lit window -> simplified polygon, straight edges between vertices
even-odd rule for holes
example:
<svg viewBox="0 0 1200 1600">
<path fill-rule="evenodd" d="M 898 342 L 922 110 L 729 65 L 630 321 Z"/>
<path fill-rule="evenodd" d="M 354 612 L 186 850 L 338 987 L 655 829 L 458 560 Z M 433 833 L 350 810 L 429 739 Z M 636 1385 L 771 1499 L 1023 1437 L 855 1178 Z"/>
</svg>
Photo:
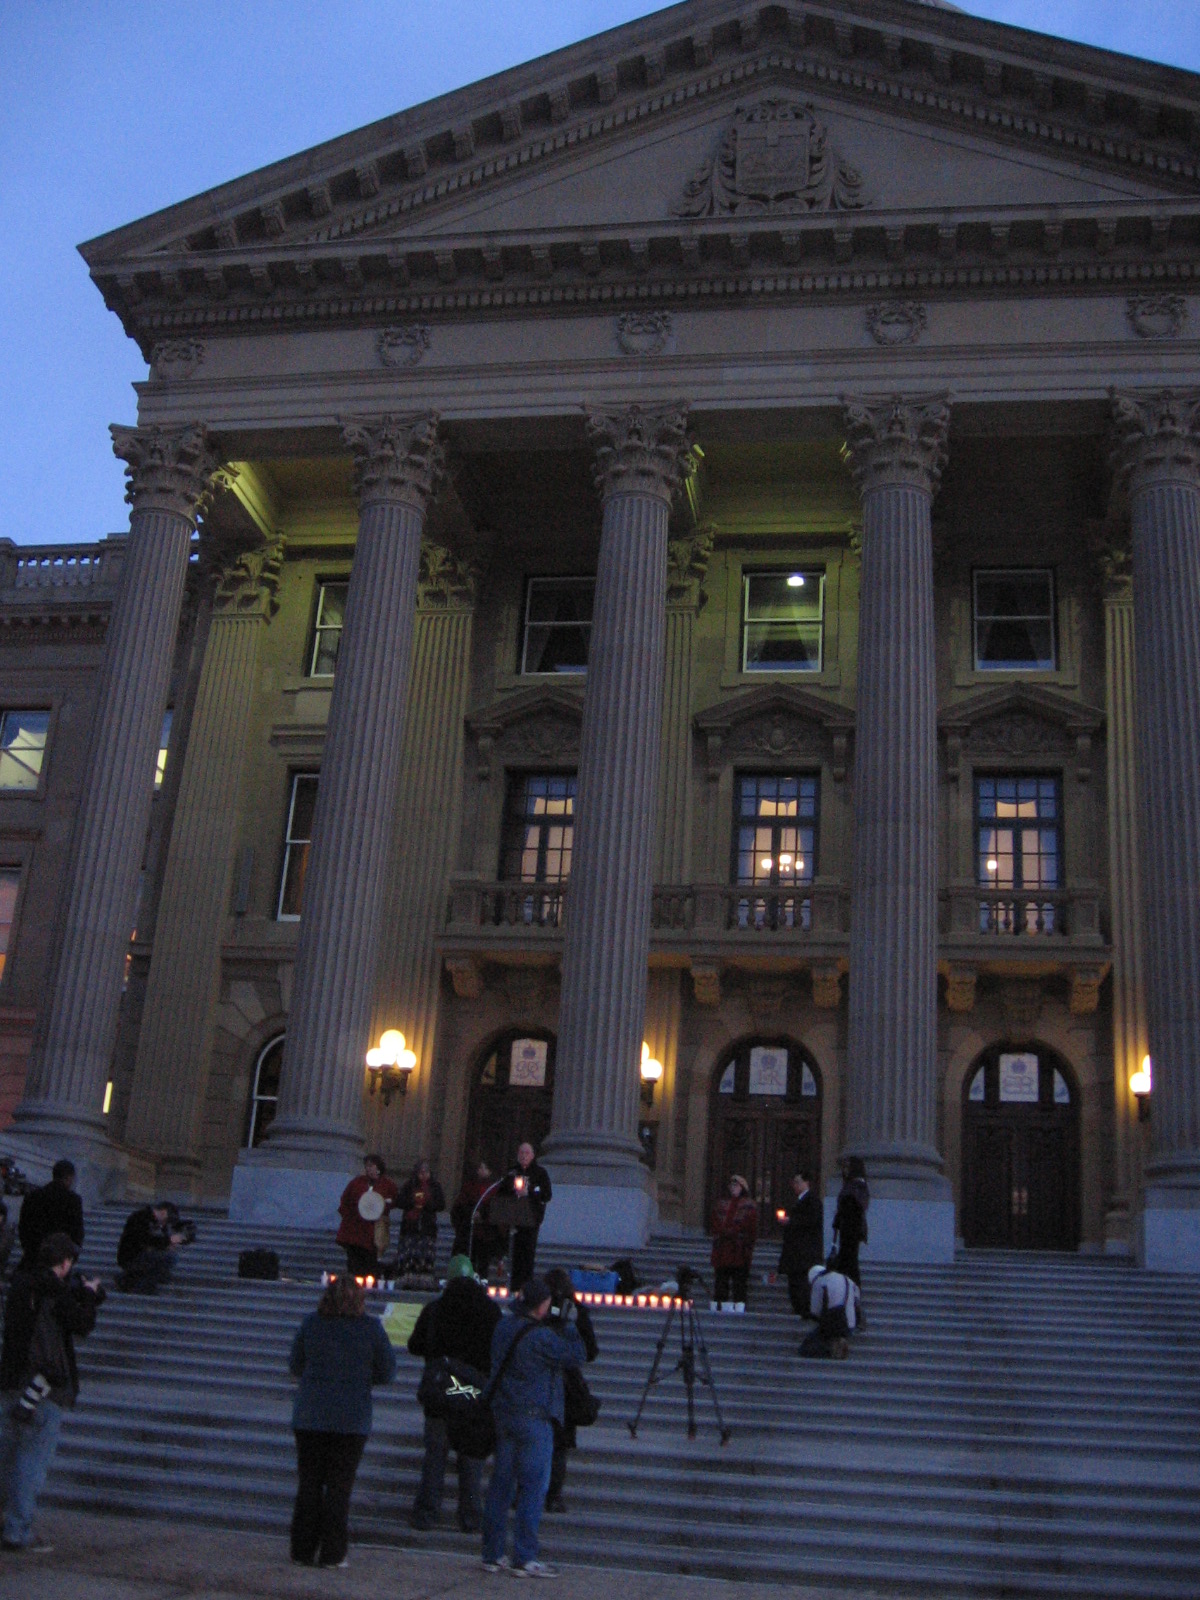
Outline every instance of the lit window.
<svg viewBox="0 0 1200 1600">
<path fill-rule="evenodd" d="M 298 920 L 300 916 L 304 884 L 309 858 L 318 781 L 316 773 L 293 774 L 285 841 L 284 856 L 277 915 L 278 920 Z"/>
<path fill-rule="evenodd" d="M 173 715 L 173 710 L 169 708 L 165 711 L 162 725 L 156 764 L 154 786 L 156 792 L 161 789 L 164 780 Z"/>
<path fill-rule="evenodd" d="M 47 711 L 13 710 L 4 712 L 0 720 L 0 790 L 17 791 L 33 791 L 37 789 L 44 762 L 50 717 Z"/>
<path fill-rule="evenodd" d="M 762 893 L 737 901 L 737 926 L 747 928 L 811 927 L 811 900 L 795 890 L 811 884 L 815 874 L 819 779 L 815 776 L 760 774 L 741 774 L 737 779 L 734 848 L 734 869 L 737 886 L 756 886 Z"/>
<path fill-rule="evenodd" d="M 993 569 L 974 572 L 974 657 L 976 671 L 1019 671 L 1054 670 L 1056 663 L 1054 581 L 1051 569 Z"/>
<path fill-rule="evenodd" d="M 5 969 L 12 936 L 21 874 L 19 868 L 0 868 L 0 976 Z"/>
<path fill-rule="evenodd" d="M 500 877 L 507 883 L 563 885 L 569 880 L 573 845 L 574 811 L 577 781 L 575 773 L 523 774 L 511 780 L 507 797 Z M 562 894 L 540 894 L 503 896 L 498 919 L 558 926 L 563 910 Z"/>
<path fill-rule="evenodd" d="M 333 676 L 339 649 L 349 585 L 347 581 L 320 583 L 312 652 L 310 658 L 309 675 L 314 677 Z"/>
<path fill-rule="evenodd" d="M 267 1043 L 260 1052 L 256 1062 L 249 1103 L 245 1146 L 251 1149 L 262 1143 L 276 1113 L 285 1035 L 280 1035 Z"/>
<path fill-rule="evenodd" d="M 586 670 L 592 623 L 595 582 L 594 578 L 531 578 L 527 586 L 520 669 L 523 674 L 579 674 Z"/>
<path fill-rule="evenodd" d="M 977 882 L 994 892 L 990 898 L 979 903 L 980 931 L 986 933 L 1038 934 L 1064 931 L 1056 899 L 1046 897 L 1060 890 L 1062 881 L 1059 780 L 1053 777 L 977 777 L 976 795 Z"/>
<path fill-rule="evenodd" d="M 745 573 L 743 580 L 743 637 L 742 670 L 748 672 L 818 672 L 822 671 L 824 572 L 813 570 L 792 569 L 786 571 Z"/>
</svg>

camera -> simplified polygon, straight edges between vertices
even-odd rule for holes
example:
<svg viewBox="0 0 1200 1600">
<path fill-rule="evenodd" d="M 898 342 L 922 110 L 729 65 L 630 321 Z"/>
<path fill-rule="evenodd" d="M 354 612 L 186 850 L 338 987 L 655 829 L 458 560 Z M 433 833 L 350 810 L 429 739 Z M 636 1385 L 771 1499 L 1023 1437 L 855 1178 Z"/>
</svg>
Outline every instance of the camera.
<svg viewBox="0 0 1200 1600">
<path fill-rule="evenodd" d="M 178 1206 L 171 1202 L 167 1202 L 165 1206 L 167 1213 L 167 1228 L 170 1233 L 181 1235 L 181 1243 L 190 1244 L 195 1242 L 197 1235 L 197 1225 L 193 1220 L 184 1218 L 180 1214 Z"/>
<path fill-rule="evenodd" d="M 707 1286 L 701 1275 L 688 1265 L 682 1264 L 678 1267 L 677 1274 L 678 1293 L 681 1299 L 686 1301 L 694 1298 L 694 1292 L 697 1287 L 707 1294 Z"/>
</svg>

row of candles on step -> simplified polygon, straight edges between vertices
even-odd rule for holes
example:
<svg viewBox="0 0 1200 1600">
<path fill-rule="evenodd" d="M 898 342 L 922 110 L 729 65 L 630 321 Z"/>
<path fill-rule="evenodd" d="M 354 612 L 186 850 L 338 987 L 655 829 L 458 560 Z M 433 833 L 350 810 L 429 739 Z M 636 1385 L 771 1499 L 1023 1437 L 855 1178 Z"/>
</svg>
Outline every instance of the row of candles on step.
<svg viewBox="0 0 1200 1600">
<path fill-rule="evenodd" d="M 659 1293 L 618 1294 L 587 1291 L 576 1291 L 575 1296 L 576 1302 L 589 1306 L 654 1310 L 681 1309 L 687 1302 L 681 1296 Z M 371 1275 L 356 1275 L 355 1281 L 365 1289 L 392 1288 L 389 1282 Z M 490 1298 L 501 1300 L 509 1299 L 510 1291 L 507 1286 L 489 1285 L 487 1291 Z M 323 1288 L 337 1281 L 339 1274 L 322 1271 L 320 1282 Z"/>
</svg>

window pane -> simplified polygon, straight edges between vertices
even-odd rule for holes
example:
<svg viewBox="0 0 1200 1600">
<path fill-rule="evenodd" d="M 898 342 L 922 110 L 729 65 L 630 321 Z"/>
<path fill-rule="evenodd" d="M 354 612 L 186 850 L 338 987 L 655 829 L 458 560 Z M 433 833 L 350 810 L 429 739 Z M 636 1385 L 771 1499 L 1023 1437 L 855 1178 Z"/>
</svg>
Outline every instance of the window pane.
<svg viewBox="0 0 1200 1600">
<path fill-rule="evenodd" d="M 168 708 L 164 714 L 160 737 L 156 766 L 154 785 L 156 791 L 160 789 L 164 780 L 173 715 L 172 709 Z"/>
<path fill-rule="evenodd" d="M 505 882 L 564 883 L 569 879 L 573 841 L 573 821 L 576 785 L 575 774 L 517 774 L 511 779 L 506 804 L 506 815 L 499 876 Z"/>
<path fill-rule="evenodd" d="M 743 651 L 742 666 L 744 671 L 803 672 L 821 671 L 822 658 L 824 576 L 823 572 L 795 570 L 769 573 L 746 573 L 743 580 Z"/>
<path fill-rule="evenodd" d="M 0 720 L 0 789 L 15 790 L 36 790 L 43 764 L 50 717 L 47 711 L 14 711 L 5 712 Z"/>
<path fill-rule="evenodd" d="M 582 673 L 586 668 L 592 621 L 595 579 L 559 579 L 531 578 L 528 583 L 520 665 L 521 673 Z"/>
<path fill-rule="evenodd" d="M 277 916 L 280 920 L 297 920 L 301 913 L 304 883 L 309 857 L 318 780 L 317 774 L 296 774 L 293 779 L 285 841 L 284 860 Z"/>
<path fill-rule="evenodd" d="M 974 587 L 975 630 L 975 665 L 977 670 L 1051 670 L 1055 667 L 1053 574 L 1050 569 L 976 571 Z"/>
<path fill-rule="evenodd" d="M 15 868 L 0 869 L 0 975 L 2 975 L 5 967 L 10 946 L 17 898 L 20 882 L 20 870 Z"/>
<path fill-rule="evenodd" d="M 310 676 L 332 676 L 335 670 L 349 584 L 345 581 L 324 583 L 320 585 L 312 654 L 309 669 Z"/>
</svg>

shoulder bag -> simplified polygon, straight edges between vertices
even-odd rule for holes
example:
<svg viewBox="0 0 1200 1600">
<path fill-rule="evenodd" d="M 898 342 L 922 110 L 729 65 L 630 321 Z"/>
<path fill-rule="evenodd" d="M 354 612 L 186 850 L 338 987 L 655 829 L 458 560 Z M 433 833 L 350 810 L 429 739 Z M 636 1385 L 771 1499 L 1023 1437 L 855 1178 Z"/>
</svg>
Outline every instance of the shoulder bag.
<svg viewBox="0 0 1200 1600">
<path fill-rule="evenodd" d="M 530 1321 L 515 1336 L 498 1369 L 481 1393 L 454 1397 L 454 1409 L 445 1413 L 449 1443 L 458 1454 L 469 1458 L 483 1460 L 495 1450 L 496 1436 L 495 1423 L 491 1408 L 492 1398 L 521 1341 L 540 1324 Z"/>
</svg>

